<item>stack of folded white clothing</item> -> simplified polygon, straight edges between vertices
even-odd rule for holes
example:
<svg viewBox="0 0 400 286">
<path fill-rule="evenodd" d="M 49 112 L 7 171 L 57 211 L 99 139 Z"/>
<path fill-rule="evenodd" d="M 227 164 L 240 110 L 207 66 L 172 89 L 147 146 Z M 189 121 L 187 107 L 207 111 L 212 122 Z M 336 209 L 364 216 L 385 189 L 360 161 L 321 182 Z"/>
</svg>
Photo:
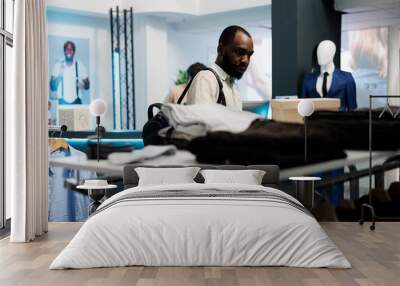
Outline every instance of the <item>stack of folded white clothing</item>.
<svg viewBox="0 0 400 286">
<path fill-rule="evenodd" d="M 206 135 L 207 132 L 220 131 L 225 131 L 233 133 L 239 133 L 245 131 L 253 121 L 261 117 L 255 113 L 235 111 L 229 109 L 224 106 L 217 104 L 204 104 L 188 105 L 166 104 L 161 108 L 164 114 L 168 119 L 171 126 L 178 132 L 186 134 L 193 138 Z"/>
</svg>

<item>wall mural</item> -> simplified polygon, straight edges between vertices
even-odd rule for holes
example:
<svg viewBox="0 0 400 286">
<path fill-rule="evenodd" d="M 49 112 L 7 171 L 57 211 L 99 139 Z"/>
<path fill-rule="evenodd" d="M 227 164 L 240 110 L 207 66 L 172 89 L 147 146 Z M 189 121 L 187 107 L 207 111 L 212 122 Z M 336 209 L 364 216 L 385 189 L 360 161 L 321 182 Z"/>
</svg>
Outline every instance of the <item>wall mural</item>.
<svg viewBox="0 0 400 286">
<path fill-rule="evenodd" d="M 359 107 L 369 107 L 369 95 L 386 95 L 388 87 L 388 27 L 382 27 L 382 28 L 348 31 L 342 33 L 341 68 L 352 73 L 357 85 L 357 101 Z M 377 105 L 381 106 L 385 104 L 385 99 L 381 99 L 380 103 L 377 99 Z"/>
<path fill-rule="evenodd" d="M 90 104 L 90 86 L 91 80 L 89 76 L 90 72 L 89 55 L 89 39 L 88 39 L 49 35 L 48 39 L 49 51 L 49 105 L 49 124 L 61 124 L 60 119 L 60 110 L 68 110 L 79 109 Z M 69 124 L 74 126 L 74 121 Z"/>
</svg>

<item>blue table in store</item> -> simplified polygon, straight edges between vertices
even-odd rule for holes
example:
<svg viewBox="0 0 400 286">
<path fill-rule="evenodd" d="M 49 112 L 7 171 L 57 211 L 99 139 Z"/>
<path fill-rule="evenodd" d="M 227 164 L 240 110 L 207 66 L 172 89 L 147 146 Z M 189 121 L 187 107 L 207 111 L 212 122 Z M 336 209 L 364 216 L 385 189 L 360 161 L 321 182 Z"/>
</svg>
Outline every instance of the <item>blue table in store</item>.
<svg viewBox="0 0 400 286">
<path fill-rule="evenodd" d="M 101 139 L 101 144 L 109 144 L 113 146 L 114 147 L 126 147 L 131 146 L 136 150 L 141 149 L 144 147 L 143 140 L 141 139 Z M 94 142 L 93 139 L 66 139 L 67 143 L 73 148 L 83 152 L 85 152 L 87 148 L 88 143 L 90 142 Z"/>
<path fill-rule="evenodd" d="M 142 149 L 144 146 L 142 136 L 142 132 L 139 130 L 134 130 L 130 131 L 108 131 L 101 139 L 101 144 L 110 144 L 115 147 L 126 147 L 131 146 L 135 149 Z M 49 131 L 49 137 L 54 138 L 64 138 L 71 147 L 80 151 L 85 152 L 87 148 L 88 142 L 94 142 L 95 135 L 96 135 L 94 131 L 68 131 L 64 132 L 60 131 Z"/>
</svg>

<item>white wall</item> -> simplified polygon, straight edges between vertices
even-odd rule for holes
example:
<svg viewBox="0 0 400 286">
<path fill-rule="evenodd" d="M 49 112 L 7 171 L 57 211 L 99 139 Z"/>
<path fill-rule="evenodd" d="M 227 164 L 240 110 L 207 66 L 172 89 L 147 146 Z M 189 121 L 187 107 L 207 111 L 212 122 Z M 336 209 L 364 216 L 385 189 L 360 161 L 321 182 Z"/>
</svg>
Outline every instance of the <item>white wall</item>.
<svg viewBox="0 0 400 286">
<path fill-rule="evenodd" d="M 203 0 L 47 0 L 48 7 L 52 9 L 59 9 L 75 11 L 79 11 L 82 13 L 90 13 L 107 15 L 109 9 L 118 5 L 121 9 L 125 8 L 134 7 L 135 13 L 152 13 L 169 13 L 193 15 L 203 15 L 251 8 L 269 5 L 271 4 L 271 0 Z"/>
<path fill-rule="evenodd" d="M 204 15 L 196 17 L 185 18 L 180 21 L 176 21 L 174 24 L 176 30 L 182 32 L 190 32 L 194 33 L 215 31 L 213 32 L 220 32 L 225 27 L 231 25 L 238 25 L 246 27 L 253 26 L 260 26 L 271 27 L 272 20 L 271 19 L 271 6 L 262 6 L 264 7 L 251 8 L 240 10 Z"/>
<path fill-rule="evenodd" d="M 215 32 L 197 34 L 191 33 L 182 33 L 177 31 L 172 27 L 170 25 L 168 32 L 168 86 L 172 87 L 176 79 L 177 73 L 179 69 L 185 70 L 187 67 L 195 62 L 199 62 L 208 65 L 215 61 L 216 53 L 216 47 L 219 35 Z"/>
<path fill-rule="evenodd" d="M 396 7 L 396 5 L 400 4 L 400 0 L 335 0 L 335 9 L 339 11 L 350 12 L 355 12 L 370 11 L 380 9 L 389 9 L 393 7 Z"/>
<path fill-rule="evenodd" d="M 137 129 L 141 129 L 147 120 L 147 106 L 152 103 L 163 101 L 164 97 L 168 90 L 168 80 L 167 76 L 168 70 L 168 54 L 167 23 L 163 18 L 138 15 L 135 19 L 135 85 L 136 89 L 135 93 L 136 105 L 136 125 Z"/>
<path fill-rule="evenodd" d="M 161 0 L 47 0 L 47 5 L 49 9 L 77 11 L 87 14 L 94 14 L 107 16 L 109 9 L 118 6 L 122 9 L 127 8 L 134 7 L 135 13 L 173 13 L 192 14 L 196 14 L 197 0 L 167 0 L 169 1 Z"/>
<path fill-rule="evenodd" d="M 272 0 L 216 0 L 198 0 L 198 15 L 204 15 L 208 14 L 225 12 L 229 11 L 240 10 L 251 8 L 264 6 L 271 5 Z"/>
<path fill-rule="evenodd" d="M 346 31 L 349 30 L 355 30 L 373 28 L 385 26 L 392 26 L 400 24 L 400 0 L 335 0 L 335 7 L 338 11 L 345 12 L 342 17 L 342 29 Z"/>
</svg>

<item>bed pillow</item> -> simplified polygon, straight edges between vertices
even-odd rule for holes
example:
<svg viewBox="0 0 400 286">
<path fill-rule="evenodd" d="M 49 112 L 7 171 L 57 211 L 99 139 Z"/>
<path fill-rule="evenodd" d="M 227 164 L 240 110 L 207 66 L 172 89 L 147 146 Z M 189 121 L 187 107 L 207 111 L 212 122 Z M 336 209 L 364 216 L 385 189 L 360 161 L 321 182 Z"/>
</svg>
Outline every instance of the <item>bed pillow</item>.
<svg viewBox="0 0 400 286">
<path fill-rule="evenodd" d="M 262 180 L 266 172 L 261 170 L 214 170 L 203 170 L 200 172 L 204 179 L 206 184 L 211 183 L 232 183 L 239 184 L 258 185 L 262 185 Z"/>
<path fill-rule="evenodd" d="M 198 173 L 200 169 L 199 167 L 193 167 L 171 168 L 154 168 L 138 167 L 134 169 L 138 175 L 139 179 L 138 185 L 141 186 L 155 185 L 176 184 L 195 183 L 194 179 Z"/>
</svg>

